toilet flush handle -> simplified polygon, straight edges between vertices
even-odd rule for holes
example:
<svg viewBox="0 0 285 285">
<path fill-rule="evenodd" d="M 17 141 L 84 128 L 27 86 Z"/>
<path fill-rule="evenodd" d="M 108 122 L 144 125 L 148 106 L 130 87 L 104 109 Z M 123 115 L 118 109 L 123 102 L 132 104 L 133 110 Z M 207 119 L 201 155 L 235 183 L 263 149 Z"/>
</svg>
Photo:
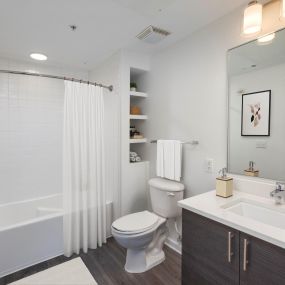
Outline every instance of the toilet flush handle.
<svg viewBox="0 0 285 285">
<path fill-rule="evenodd" d="M 167 192 L 167 195 L 170 197 L 174 197 L 175 195 L 175 194 L 171 192 Z"/>
</svg>

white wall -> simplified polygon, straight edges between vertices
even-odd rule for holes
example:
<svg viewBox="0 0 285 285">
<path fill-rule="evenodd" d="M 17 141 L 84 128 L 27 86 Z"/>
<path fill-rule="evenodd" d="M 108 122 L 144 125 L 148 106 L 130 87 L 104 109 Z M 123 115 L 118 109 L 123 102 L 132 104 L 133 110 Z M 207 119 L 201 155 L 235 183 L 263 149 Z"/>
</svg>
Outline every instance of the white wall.
<svg viewBox="0 0 285 285">
<path fill-rule="evenodd" d="M 242 8 L 232 13 L 193 34 L 186 39 L 155 55 L 151 59 L 151 82 L 148 112 L 150 120 L 147 137 L 153 138 L 176 139 L 186 141 L 197 139 L 200 143 L 198 147 L 184 146 L 183 181 L 186 187 L 185 197 L 196 195 L 215 188 L 215 178 L 219 169 L 226 166 L 227 144 L 227 50 L 250 40 L 241 37 Z M 270 19 L 279 19 L 279 8 L 275 4 L 267 6 L 264 12 L 264 33 L 280 28 L 281 23 L 275 21 L 272 25 L 268 24 Z M 151 162 L 151 176 L 155 176 L 155 161 L 156 151 L 154 146 L 149 152 L 149 158 Z M 205 162 L 207 158 L 214 158 L 214 168 L 213 173 L 206 173 L 205 168 Z M 171 224 L 171 238 L 177 239 Z M 276 18 L 271 18 L 273 13 Z"/>
<path fill-rule="evenodd" d="M 151 63 L 151 85 L 149 111 L 150 120 L 148 137 L 154 138 L 177 139 L 188 141 L 195 139 L 199 140 L 199 146 L 195 147 L 184 145 L 183 181 L 186 186 L 186 196 L 196 195 L 215 188 L 215 181 L 216 171 L 226 165 L 226 134 L 227 118 L 226 105 L 227 91 L 226 54 L 228 49 L 239 43 L 238 41 L 236 25 L 239 19 L 236 15 L 231 15 L 198 32 L 185 40 L 154 56 Z M 213 174 L 205 172 L 205 162 L 206 158 L 214 158 L 215 168 Z M 155 175 L 154 171 L 156 151 L 154 147 L 151 157 L 151 174 Z"/>
<path fill-rule="evenodd" d="M 62 191 L 62 136 L 63 114 L 64 82 L 59 80 L 19 75 L 0 74 L 0 186 L 0 203 L 11 202 L 54 194 Z M 15 61 L 1 58 L 0 61 L 0 69 L 5 69 L 40 72 L 50 74 L 71 76 L 78 77 L 86 77 L 86 73 L 51 67 L 44 65 Z"/>
<path fill-rule="evenodd" d="M 279 180 L 284 180 L 285 166 L 284 162 L 285 152 L 284 144 L 285 138 L 285 130 L 284 126 L 285 118 L 284 108 L 285 104 L 285 63 L 279 65 L 265 68 L 233 77 L 230 80 L 230 132 L 229 141 L 230 145 L 229 154 L 229 167 L 232 173 L 243 174 L 244 170 L 248 168 L 248 164 L 250 160 L 256 162 L 256 167 L 260 172 L 260 177 L 262 177 Z M 266 90 L 271 90 L 271 133 L 270 137 L 241 137 L 241 116 L 242 96 L 237 92 L 244 89 L 244 93 L 248 93 Z M 266 143 L 266 148 L 256 148 L 258 142 Z"/>
<path fill-rule="evenodd" d="M 104 62 L 90 73 L 90 79 L 101 82 L 105 84 L 110 84 L 114 85 L 114 92 L 106 94 L 105 103 L 105 108 L 107 129 L 107 136 L 109 133 L 109 138 L 106 142 L 107 150 L 111 155 L 110 160 L 106 159 L 109 164 L 108 173 L 112 174 L 109 179 L 108 194 L 108 198 L 114 202 L 114 219 L 120 216 L 147 209 L 147 201 L 149 170 L 149 163 L 146 162 L 134 164 L 130 164 L 129 159 L 130 144 L 129 143 L 129 130 L 130 94 L 129 90 L 130 82 L 130 68 L 135 68 L 143 70 L 149 70 L 149 57 L 129 51 L 119 51 Z M 115 176 L 119 173 L 119 177 Z"/>
<path fill-rule="evenodd" d="M 122 202 L 121 213 L 124 215 L 144 210 L 147 208 L 148 196 L 149 165 L 148 161 L 141 163 L 133 164 L 129 162 L 129 153 L 130 149 L 129 138 L 129 130 L 130 122 L 129 118 L 130 110 L 130 69 L 132 68 L 149 71 L 150 65 L 149 57 L 144 55 L 128 51 L 122 51 L 122 75 L 121 106 L 121 124 L 122 128 L 121 130 L 122 140 L 121 138 L 122 146 L 122 159 L 121 163 L 122 171 Z"/>
<path fill-rule="evenodd" d="M 107 177 L 106 182 L 107 199 L 113 202 L 113 219 L 120 217 L 121 198 L 120 194 L 121 184 L 121 138 L 120 134 L 121 130 L 120 105 L 121 100 L 120 96 L 121 80 L 121 54 L 119 51 L 94 70 L 89 73 L 90 80 L 108 85 L 113 85 L 114 88 L 113 93 L 104 88 L 105 122 L 104 121 L 105 134 L 106 164 L 106 173 Z"/>
</svg>

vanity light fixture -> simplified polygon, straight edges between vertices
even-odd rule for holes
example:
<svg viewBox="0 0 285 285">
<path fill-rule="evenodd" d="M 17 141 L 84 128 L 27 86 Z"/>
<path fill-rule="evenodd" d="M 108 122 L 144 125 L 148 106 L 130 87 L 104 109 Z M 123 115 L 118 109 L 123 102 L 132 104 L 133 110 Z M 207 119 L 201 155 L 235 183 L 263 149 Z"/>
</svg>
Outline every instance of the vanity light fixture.
<svg viewBox="0 0 285 285">
<path fill-rule="evenodd" d="M 284 19 L 285 17 L 285 0 L 282 0 L 281 10 L 281 14 Z"/>
<path fill-rule="evenodd" d="M 47 59 L 47 56 L 43 54 L 37 53 L 34 53 L 30 54 L 30 57 L 35 60 L 44 61 L 48 60 Z"/>
<path fill-rule="evenodd" d="M 249 35 L 256 34 L 260 32 L 262 27 L 262 12 L 263 8 L 262 4 L 258 3 L 258 1 L 251 1 L 248 5 L 244 12 L 243 32 L 245 35 Z"/>
<path fill-rule="evenodd" d="M 258 44 L 263 45 L 264 45 L 272 43 L 275 38 L 276 34 L 275 36 L 275 33 L 271 33 L 271 34 L 266 35 L 257 39 Z"/>
</svg>

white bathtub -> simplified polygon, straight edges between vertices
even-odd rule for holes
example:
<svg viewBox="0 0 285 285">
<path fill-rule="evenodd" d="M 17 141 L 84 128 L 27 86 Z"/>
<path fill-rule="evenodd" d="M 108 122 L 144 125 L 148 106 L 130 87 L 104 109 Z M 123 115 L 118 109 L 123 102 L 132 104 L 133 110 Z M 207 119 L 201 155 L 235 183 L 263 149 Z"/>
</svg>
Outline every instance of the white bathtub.
<svg viewBox="0 0 285 285">
<path fill-rule="evenodd" d="M 30 200 L 0 205 L 0 278 L 6 275 L 35 264 L 57 256 L 63 254 L 63 224 L 62 195 L 61 194 Z"/>
</svg>

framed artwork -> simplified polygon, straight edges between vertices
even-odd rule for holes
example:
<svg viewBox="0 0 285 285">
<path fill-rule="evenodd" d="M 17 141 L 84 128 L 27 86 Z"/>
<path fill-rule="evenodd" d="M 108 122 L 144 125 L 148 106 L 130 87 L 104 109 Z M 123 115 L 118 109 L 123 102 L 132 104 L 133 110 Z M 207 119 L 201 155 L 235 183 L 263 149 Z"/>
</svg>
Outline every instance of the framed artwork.
<svg viewBox="0 0 285 285">
<path fill-rule="evenodd" d="M 242 106 L 241 127 L 241 136 L 270 136 L 270 122 L 271 100 L 271 90 L 267 90 L 265 91 L 256 92 L 244 94 L 242 96 Z"/>
</svg>

